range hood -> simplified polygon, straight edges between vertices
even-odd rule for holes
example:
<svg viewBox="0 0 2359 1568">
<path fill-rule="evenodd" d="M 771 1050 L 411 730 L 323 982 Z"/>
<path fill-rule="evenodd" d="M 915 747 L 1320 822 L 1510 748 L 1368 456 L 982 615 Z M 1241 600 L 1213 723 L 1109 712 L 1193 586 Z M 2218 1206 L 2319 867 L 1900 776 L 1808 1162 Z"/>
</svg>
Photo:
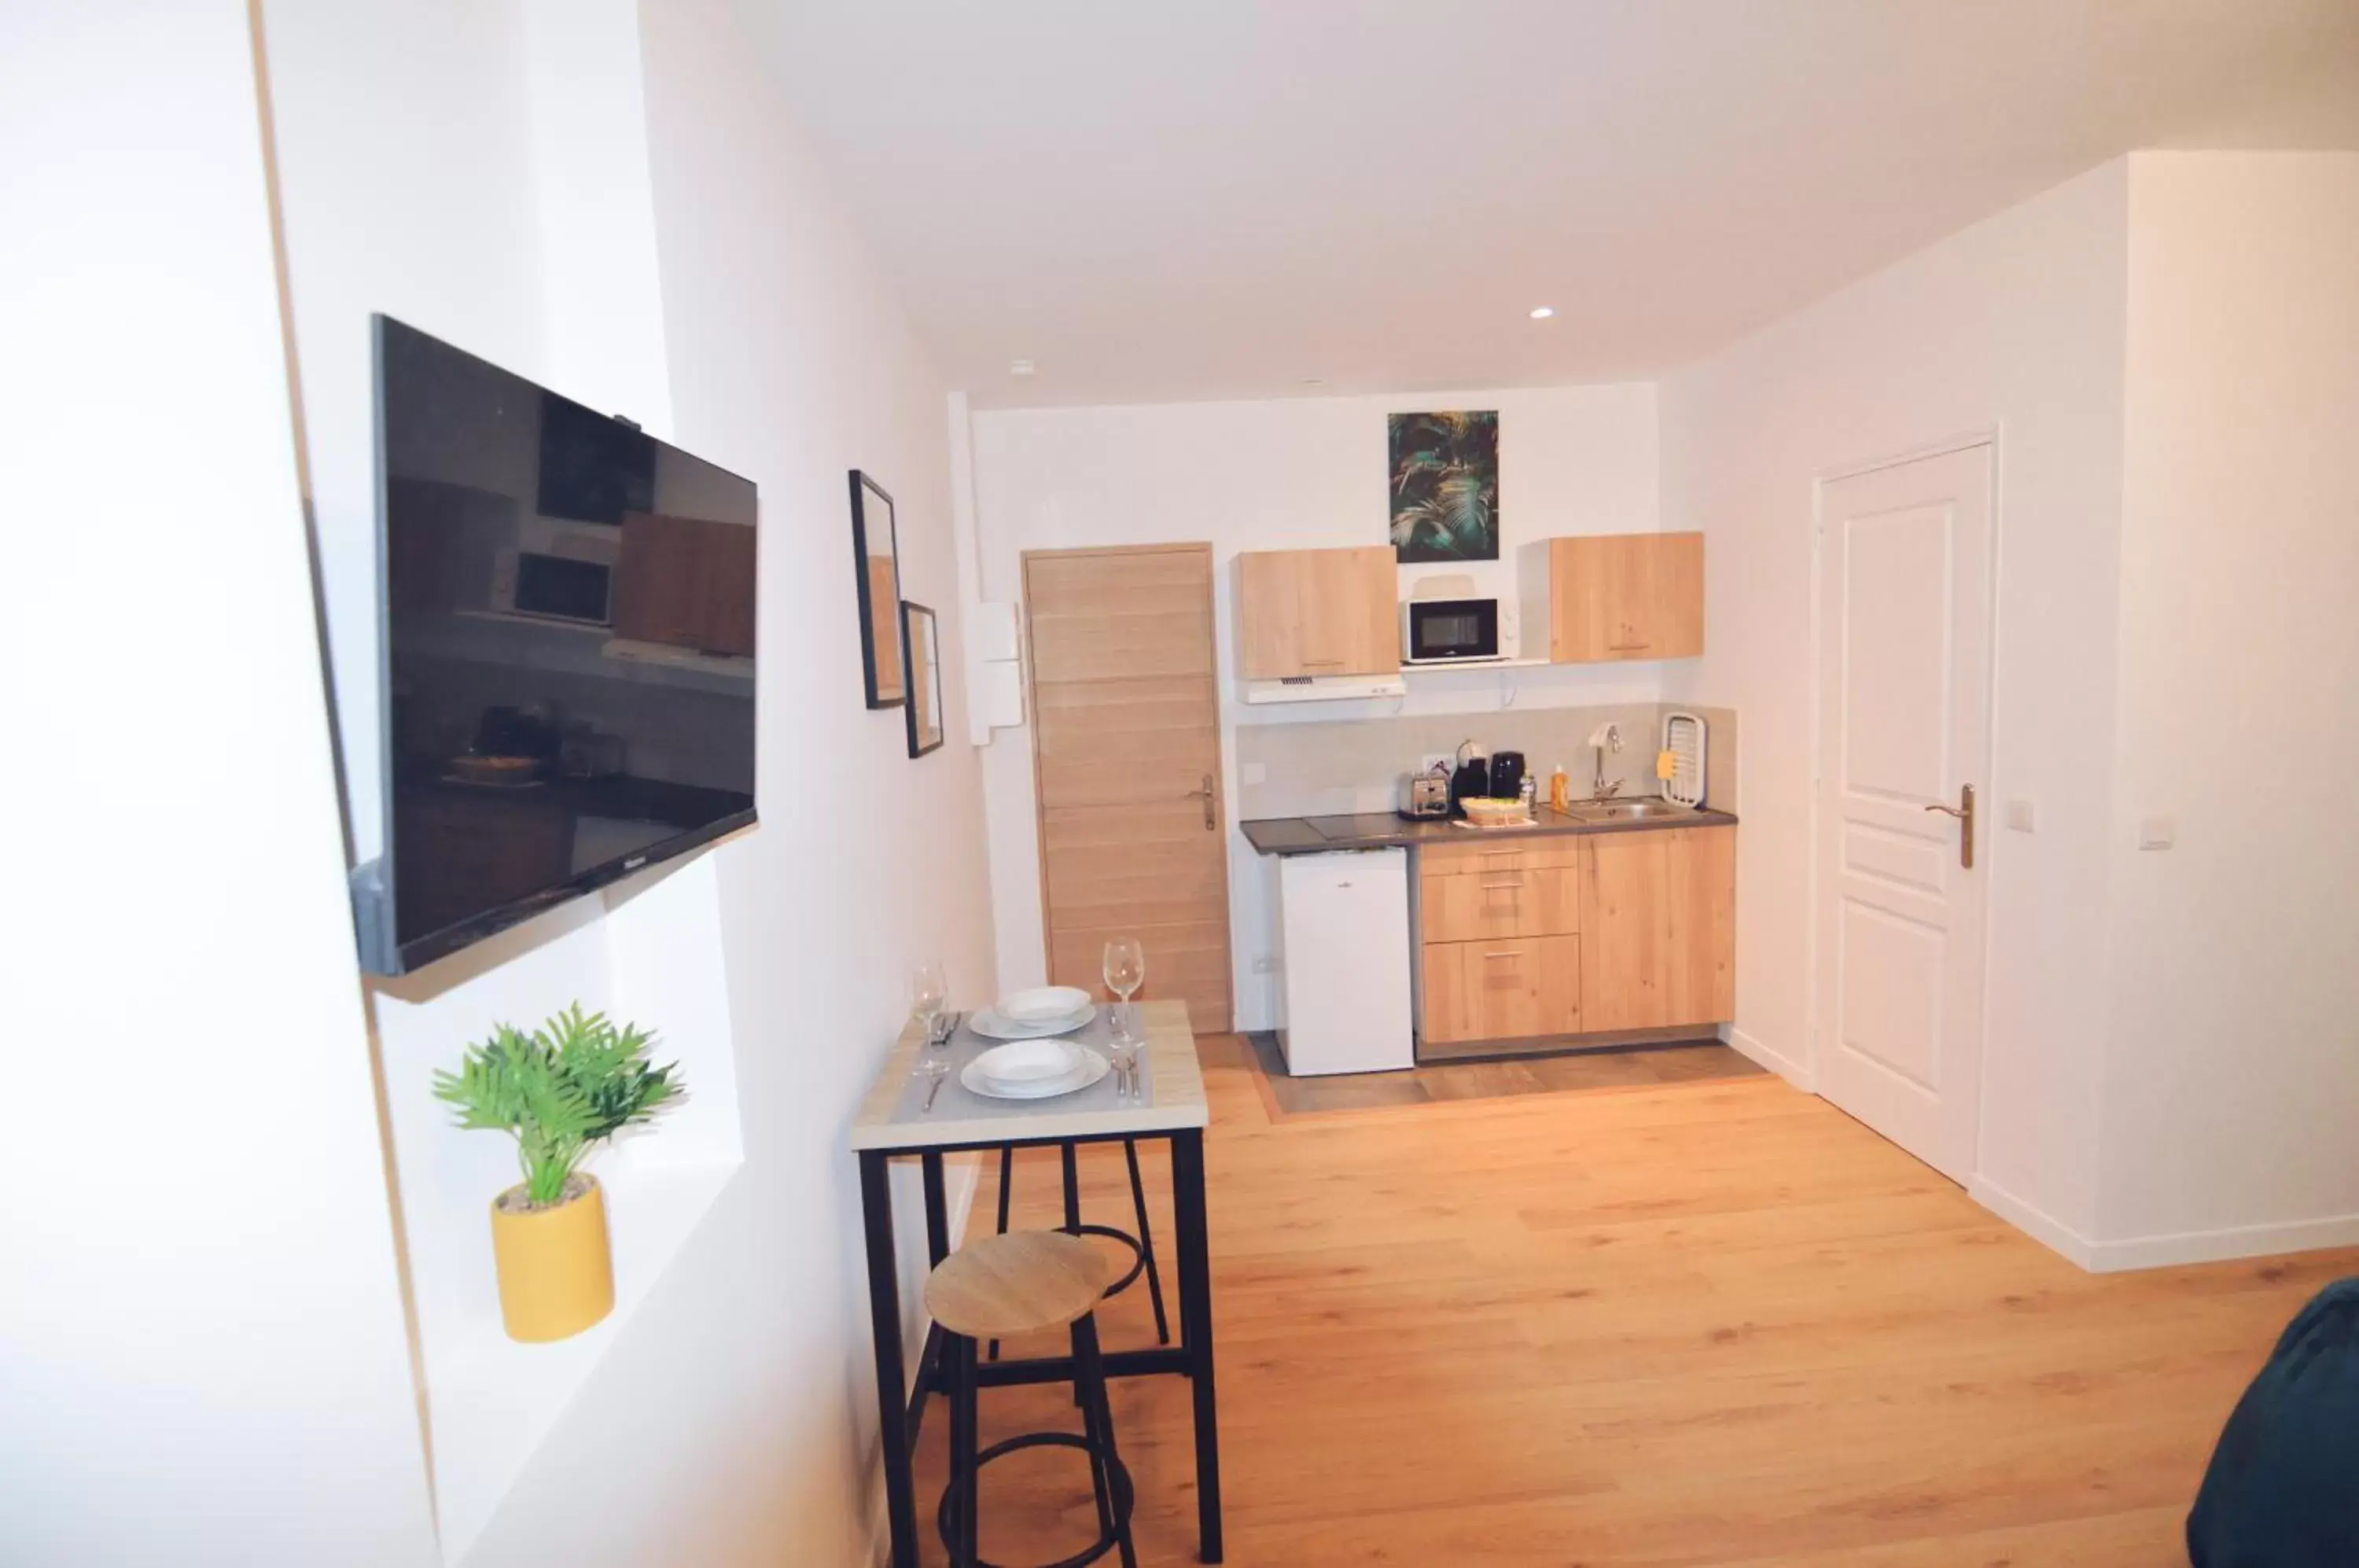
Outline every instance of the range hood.
<svg viewBox="0 0 2359 1568">
<path fill-rule="evenodd" d="M 1407 684 L 1399 674 L 1301 677 L 1245 682 L 1245 691 L 1246 703 L 1256 704 L 1378 698 L 1397 698 L 1407 696 Z"/>
</svg>

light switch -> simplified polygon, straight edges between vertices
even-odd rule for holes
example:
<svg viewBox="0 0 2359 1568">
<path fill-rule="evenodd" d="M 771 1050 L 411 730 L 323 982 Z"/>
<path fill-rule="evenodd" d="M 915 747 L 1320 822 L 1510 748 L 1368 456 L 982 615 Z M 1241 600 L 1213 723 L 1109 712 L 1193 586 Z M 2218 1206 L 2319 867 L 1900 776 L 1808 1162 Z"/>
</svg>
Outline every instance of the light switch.
<svg viewBox="0 0 2359 1568">
<path fill-rule="evenodd" d="M 1240 765 L 1240 781 L 1245 785 L 1260 785 L 1266 781 L 1266 765 L 1256 762 L 1246 762 Z"/>
<path fill-rule="evenodd" d="M 2010 830 L 2027 833 L 2035 831 L 2036 812 L 2034 801 L 2027 799 L 2016 799 L 2006 801 L 2004 813 L 2005 825 Z"/>
<path fill-rule="evenodd" d="M 2168 850 L 2175 844 L 2177 820 L 2172 816 L 2165 815 L 2143 818 L 2140 822 L 2138 846 L 2140 850 Z"/>
</svg>

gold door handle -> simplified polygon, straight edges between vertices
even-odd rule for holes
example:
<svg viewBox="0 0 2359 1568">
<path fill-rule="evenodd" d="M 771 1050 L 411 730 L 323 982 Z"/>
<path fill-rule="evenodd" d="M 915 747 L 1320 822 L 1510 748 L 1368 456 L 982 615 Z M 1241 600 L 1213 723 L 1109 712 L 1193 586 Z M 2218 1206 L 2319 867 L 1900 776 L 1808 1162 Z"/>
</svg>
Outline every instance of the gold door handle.
<svg viewBox="0 0 2359 1568">
<path fill-rule="evenodd" d="M 1207 774 L 1202 776 L 1201 787 L 1197 790 L 1188 792 L 1179 799 L 1185 800 L 1201 799 L 1203 803 L 1203 825 L 1206 831 L 1214 831 L 1217 826 L 1215 805 L 1217 796 L 1212 777 Z"/>
<path fill-rule="evenodd" d="M 1971 783 L 1961 786 L 1961 805 L 1955 808 L 1938 803 L 1929 804 L 1923 808 L 1926 811 L 1940 812 L 1958 820 L 1960 826 L 1960 864 L 1962 868 L 1972 869 L 1973 866 L 1976 807 L 1976 791 Z"/>
</svg>

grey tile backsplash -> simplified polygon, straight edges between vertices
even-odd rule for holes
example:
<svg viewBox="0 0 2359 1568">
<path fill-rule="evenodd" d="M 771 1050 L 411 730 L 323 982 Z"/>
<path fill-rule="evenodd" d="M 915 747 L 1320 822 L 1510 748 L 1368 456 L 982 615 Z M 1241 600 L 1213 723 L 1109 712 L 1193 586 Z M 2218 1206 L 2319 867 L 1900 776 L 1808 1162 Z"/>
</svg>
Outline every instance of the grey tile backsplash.
<svg viewBox="0 0 2359 1568">
<path fill-rule="evenodd" d="M 1707 803 L 1737 811 L 1737 726 L 1734 710 L 1677 703 L 1641 702 L 1343 721 L 1240 724 L 1234 732 L 1239 780 L 1235 816 L 1240 820 L 1392 810 L 1400 775 L 1416 768 L 1424 755 L 1451 752 L 1471 737 L 1493 751 L 1520 750 L 1538 779 L 1544 799 L 1550 770 L 1564 767 L 1577 799 L 1592 793 L 1595 753 L 1585 743 L 1598 725 L 1611 722 L 1619 727 L 1625 749 L 1605 758 L 1605 777 L 1620 780 L 1623 795 L 1657 793 L 1653 765 L 1666 711 L 1693 712 L 1707 728 Z M 1251 765 L 1260 766 L 1261 781 L 1249 781 Z"/>
</svg>

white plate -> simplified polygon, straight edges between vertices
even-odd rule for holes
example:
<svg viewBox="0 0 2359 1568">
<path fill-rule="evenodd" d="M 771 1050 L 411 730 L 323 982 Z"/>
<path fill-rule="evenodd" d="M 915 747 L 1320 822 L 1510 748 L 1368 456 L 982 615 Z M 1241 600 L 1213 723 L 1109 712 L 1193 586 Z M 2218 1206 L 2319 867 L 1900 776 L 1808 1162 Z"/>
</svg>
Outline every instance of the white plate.
<svg viewBox="0 0 2359 1568">
<path fill-rule="evenodd" d="M 1060 1078 L 1016 1085 L 997 1083 L 977 1071 L 978 1061 L 971 1061 L 961 1072 L 961 1081 L 969 1092 L 984 1097 L 1012 1100 L 1031 1100 L 1061 1096 L 1092 1086 L 1112 1070 L 1109 1059 L 1093 1051 L 1082 1051 L 1083 1063 L 1072 1073 Z"/>
<path fill-rule="evenodd" d="M 1074 1016 L 1093 1001 L 1089 993 L 1077 987 L 1051 985 L 1016 991 L 998 999 L 990 1009 L 999 1017 L 1019 1026 L 1037 1026 L 1053 1024 Z"/>
<path fill-rule="evenodd" d="M 1082 1065 L 1077 1047 L 1054 1037 L 1038 1040 L 1010 1042 L 983 1051 L 973 1061 L 982 1075 L 1001 1086 L 1014 1086 L 1068 1076 Z"/>
<path fill-rule="evenodd" d="M 964 1027 L 977 1035 L 995 1040 L 1014 1040 L 1038 1039 L 1071 1032 L 1092 1021 L 1097 1015 L 1096 1004 L 1089 1004 L 1069 1020 L 1036 1026 L 1019 1025 L 1001 1018 L 992 1009 L 984 1008 L 970 1016 Z"/>
</svg>

